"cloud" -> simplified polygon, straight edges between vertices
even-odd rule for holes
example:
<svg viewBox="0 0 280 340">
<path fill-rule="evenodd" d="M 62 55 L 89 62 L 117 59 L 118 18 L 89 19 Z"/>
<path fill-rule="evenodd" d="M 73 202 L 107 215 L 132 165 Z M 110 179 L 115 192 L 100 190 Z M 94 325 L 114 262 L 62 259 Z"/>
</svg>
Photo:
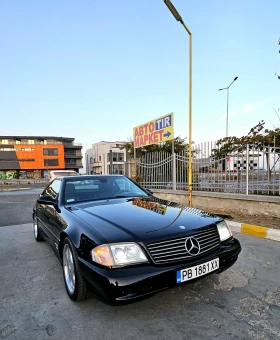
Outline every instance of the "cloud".
<svg viewBox="0 0 280 340">
<path fill-rule="evenodd" d="M 243 111 L 244 113 L 248 113 L 256 109 L 268 101 L 269 100 L 265 100 L 254 104 L 247 104 L 243 106 Z"/>
<path fill-rule="evenodd" d="M 241 114 L 246 114 L 253 111 L 258 108 L 262 105 L 270 101 L 271 99 L 272 98 L 265 100 L 251 104 L 251 103 L 243 105 L 242 107 L 236 110 L 232 111 L 229 112 L 229 117 L 235 116 Z M 226 114 L 222 114 L 218 119 L 218 121 L 225 121 L 226 119 Z"/>
</svg>

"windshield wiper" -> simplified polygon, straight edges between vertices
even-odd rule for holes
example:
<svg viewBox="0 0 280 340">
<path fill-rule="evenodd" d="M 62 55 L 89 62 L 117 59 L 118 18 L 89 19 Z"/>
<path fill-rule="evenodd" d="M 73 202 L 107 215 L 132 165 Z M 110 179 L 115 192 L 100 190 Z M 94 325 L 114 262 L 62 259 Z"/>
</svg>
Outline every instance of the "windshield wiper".
<svg viewBox="0 0 280 340">
<path fill-rule="evenodd" d="M 136 198 L 141 197 L 147 197 L 147 196 L 135 194 L 136 195 L 117 195 L 114 197 L 119 198 L 129 198 L 138 197 Z"/>
</svg>

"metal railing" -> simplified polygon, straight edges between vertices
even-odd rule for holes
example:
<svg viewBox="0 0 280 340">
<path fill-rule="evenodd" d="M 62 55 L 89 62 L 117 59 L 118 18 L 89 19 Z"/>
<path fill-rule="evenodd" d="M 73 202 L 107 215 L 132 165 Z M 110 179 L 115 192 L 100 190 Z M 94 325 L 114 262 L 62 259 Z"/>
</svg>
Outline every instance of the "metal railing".
<svg viewBox="0 0 280 340">
<path fill-rule="evenodd" d="M 31 143 L 27 141 L 28 142 L 18 141 L 14 141 L 2 142 L 0 139 L 0 145 L 31 145 L 29 146 L 36 145 L 62 145 L 63 143 L 59 141 L 57 141 L 37 142 Z"/>
<path fill-rule="evenodd" d="M 249 194 L 266 195 L 280 195 L 280 148 L 263 146 L 257 147 L 253 145 L 245 145 L 242 151 L 235 152 L 218 159 L 212 154 L 212 150 L 216 147 L 215 143 L 209 144 L 194 145 L 193 162 L 193 191 L 204 191 L 234 193 L 249 195 Z M 136 179 L 143 187 L 154 189 L 163 189 L 188 190 L 188 155 L 185 150 L 180 154 L 174 154 L 163 152 L 154 152 L 146 154 L 136 161 Z M 126 174 L 128 171 L 125 165 Z"/>
<path fill-rule="evenodd" d="M 67 142 L 63 142 L 63 146 L 64 145 L 68 147 L 75 146 L 82 146 L 82 143 L 75 143 Z"/>
</svg>

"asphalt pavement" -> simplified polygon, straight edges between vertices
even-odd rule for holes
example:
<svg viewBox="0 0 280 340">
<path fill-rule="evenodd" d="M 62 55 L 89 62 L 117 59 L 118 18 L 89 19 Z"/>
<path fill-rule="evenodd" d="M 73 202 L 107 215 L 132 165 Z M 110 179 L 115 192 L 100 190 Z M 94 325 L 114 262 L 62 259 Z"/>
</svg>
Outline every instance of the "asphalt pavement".
<svg viewBox="0 0 280 340">
<path fill-rule="evenodd" d="M 20 187 L 21 191 L 16 191 L 0 192 L 0 227 L 4 226 L 22 224 L 32 222 L 32 211 L 35 201 L 37 197 L 43 190 L 45 186 L 38 186 L 30 188 L 31 187 Z"/>
<path fill-rule="evenodd" d="M 34 239 L 30 213 L 39 190 L 34 191 L 11 193 L 0 193 L 0 274 L 0 338 L 17 340 L 34 339 L 120 339 L 124 340 L 147 339 L 159 340 L 182 339 L 280 339 L 280 242 L 234 233 L 241 243 L 243 249 L 236 264 L 229 270 L 219 275 L 215 274 L 206 277 L 201 280 L 167 290 L 144 300 L 129 304 L 113 306 L 104 303 L 95 297 L 79 303 L 72 302 L 68 297 L 64 287 L 61 265 L 51 249 L 46 242 L 37 243 Z M 3 225 L 3 217 L 8 223 Z"/>
</svg>

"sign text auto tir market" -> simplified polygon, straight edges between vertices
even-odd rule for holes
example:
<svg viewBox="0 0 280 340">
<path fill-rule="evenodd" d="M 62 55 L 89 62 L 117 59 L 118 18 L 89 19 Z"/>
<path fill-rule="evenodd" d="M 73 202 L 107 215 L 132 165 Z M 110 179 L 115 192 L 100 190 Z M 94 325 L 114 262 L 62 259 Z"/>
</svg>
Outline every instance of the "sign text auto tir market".
<svg viewBox="0 0 280 340">
<path fill-rule="evenodd" d="M 133 129 L 134 143 L 134 147 L 137 148 L 146 146 L 157 143 L 164 142 L 174 139 L 174 116 L 172 112 L 170 114 L 163 116 L 151 121 L 144 124 L 138 126 Z"/>
</svg>

